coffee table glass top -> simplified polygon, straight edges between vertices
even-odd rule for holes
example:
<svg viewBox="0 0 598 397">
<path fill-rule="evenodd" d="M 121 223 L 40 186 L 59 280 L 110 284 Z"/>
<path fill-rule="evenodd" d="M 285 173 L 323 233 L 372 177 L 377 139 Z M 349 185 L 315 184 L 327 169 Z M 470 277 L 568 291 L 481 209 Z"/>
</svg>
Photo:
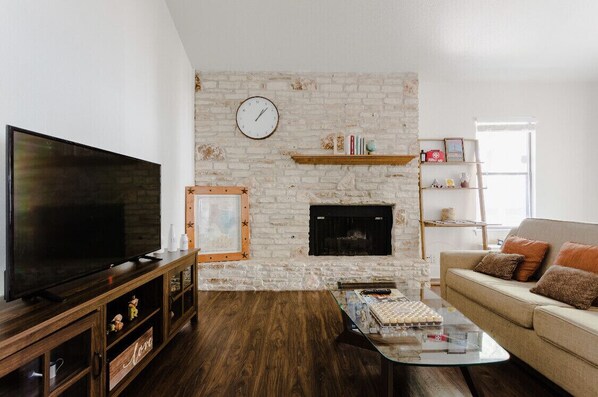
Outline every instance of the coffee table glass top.
<svg viewBox="0 0 598 397">
<path fill-rule="evenodd" d="M 361 295 L 362 288 L 330 288 L 329 290 L 342 311 L 350 320 L 348 325 L 355 330 L 346 332 L 361 333 L 377 351 L 389 360 L 399 364 L 429 366 L 464 366 L 502 362 L 509 359 L 509 354 L 488 335 L 449 303 L 445 301 L 428 288 L 410 288 L 404 283 L 397 283 L 392 296 L 380 295 Z M 381 309 L 388 305 L 387 301 L 402 302 L 422 302 L 443 318 L 440 325 L 432 320 L 439 320 L 424 309 L 418 315 L 410 314 L 408 307 L 420 304 L 391 303 L 391 313 L 400 313 L 395 316 L 390 316 L 392 323 L 399 321 L 399 325 L 381 325 L 380 320 L 389 319 L 381 315 Z"/>
</svg>

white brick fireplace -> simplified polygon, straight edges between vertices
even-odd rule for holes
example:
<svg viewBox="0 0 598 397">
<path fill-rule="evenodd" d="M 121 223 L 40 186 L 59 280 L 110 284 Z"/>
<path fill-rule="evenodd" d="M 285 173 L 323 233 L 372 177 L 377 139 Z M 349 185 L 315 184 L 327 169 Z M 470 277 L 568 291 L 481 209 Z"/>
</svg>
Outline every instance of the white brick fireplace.
<svg viewBox="0 0 598 397">
<path fill-rule="evenodd" d="M 291 153 L 332 153 L 333 134 L 358 134 L 377 141 L 378 154 L 418 154 L 418 82 L 416 74 L 280 73 L 201 72 L 199 76 L 196 98 L 196 185 L 242 185 L 249 188 L 250 210 L 251 260 L 235 262 L 204 263 L 200 267 L 200 289 L 247 290 L 273 289 L 278 290 L 320 289 L 340 278 L 394 277 L 415 283 L 429 280 L 428 265 L 419 258 L 419 215 L 417 159 L 404 166 L 299 165 L 290 158 Z M 310 205 L 392 205 L 393 222 L 391 241 L 393 254 L 386 256 L 309 256 L 309 235 Z M 236 128 L 235 113 L 241 101 L 255 94 L 267 97 L 277 105 L 280 113 L 280 121 L 277 131 L 266 140 L 250 140 Z"/>
</svg>

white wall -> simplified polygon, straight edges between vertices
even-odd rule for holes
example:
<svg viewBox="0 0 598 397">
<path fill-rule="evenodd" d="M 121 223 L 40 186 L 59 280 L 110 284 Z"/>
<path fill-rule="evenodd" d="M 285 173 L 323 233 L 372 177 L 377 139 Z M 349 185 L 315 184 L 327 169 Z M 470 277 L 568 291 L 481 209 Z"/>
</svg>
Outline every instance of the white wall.
<svg viewBox="0 0 598 397">
<path fill-rule="evenodd" d="M 291 1 L 269 0 L 166 0 L 169 6 L 193 64 L 199 71 L 288 71 L 380 73 L 397 72 L 415 72 L 424 77 L 430 76 L 442 81 L 474 79 L 483 80 L 551 81 L 562 79 L 581 81 L 598 78 L 598 49 L 596 45 L 598 4 L 595 0 L 504 0 L 496 1 L 457 0 L 433 1 L 403 0 L 311 0 Z"/>
<path fill-rule="evenodd" d="M 166 237 L 169 224 L 174 223 L 177 231 L 182 233 L 184 221 L 184 185 L 193 184 L 194 74 L 164 0 L 93 1 L 59 0 L 44 2 L 32 0 L 0 0 L 0 129 L 0 207 L 5 208 L 5 125 L 10 124 L 162 164 L 162 234 Z M 5 212 L 0 211 L 0 271 L 5 269 Z M 4 288 L 0 284 L 0 296 Z"/>
<path fill-rule="evenodd" d="M 598 206 L 594 203 L 598 197 L 598 172 L 595 153 L 598 147 L 598 84 L 566 83 L 543 84 L 539 83 L 445 83 L 420 81 L 420 138 L 454 136 L 475 137 L 474 117 L 485 121 L 507 121 L 519 117 L 533 117 L 537 119 L 536 150 L 537 185 L 536 194 L 536 216 L 556 219 L 598 222 Z M 427 228 L 427 252 L 437 258 L 440 251 L 463 248 L 476 248 L 476 242 L 481 242 L 481 238 L 476 238 L 474 230 L 432 229 Z M 443 207 L 443 200 L 449 195 L 436 192 L 436 197 L 426 196 L 427 205 Z M 470 216 L 475 215 L 475 200 L 467 203 Z M 431 266 L 431 277 L 438 277 L 438 266 Z"/>
</svg>

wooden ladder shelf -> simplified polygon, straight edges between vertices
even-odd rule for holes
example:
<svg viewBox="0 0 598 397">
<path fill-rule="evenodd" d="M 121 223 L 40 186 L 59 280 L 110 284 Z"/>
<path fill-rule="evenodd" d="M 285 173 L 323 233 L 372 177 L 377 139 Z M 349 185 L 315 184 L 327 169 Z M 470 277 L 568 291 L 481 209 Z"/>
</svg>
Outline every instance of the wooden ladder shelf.
<svg viewBox="0 0 598 397">
<path fill-rule="evenodd" d="M 477 139 L 464 139 L 464 144 L 474 144 L 474 157 L 473 161 L 454 162 L 423 162 L 419 161 L 419 191 L 421 242 L 421 249 L 422 259 L 426 259 L 427 255 L 426 250 L 426 227 L 444 227 L 449 228 L 460 227 L 458 228 L 469 227 L 480 228 L 482 233 L 482 247 L 484 250 L 488 249 L 488 243 L 484 191 L 486 188 L 483 181 L 482 164 L 480 160 L 480 154 L 479 143 Z M 473 221 L 469 220 L 445 221 L 426 219 L 424 217 L 424 192 L 433 190 L 445 192 L 449 191 L 478 190 L 478 202 L 480 214 L 480 220 Z M 423 186 L 422 178 L 423 169 L 428 166 L 458 166 L 466 167 L 475 165 L 477 186 L 465 188 L 432 188 L 428 186 Z M 420 139 L 419 142 L 444 142 L 444 139 Z"/>
</svg>

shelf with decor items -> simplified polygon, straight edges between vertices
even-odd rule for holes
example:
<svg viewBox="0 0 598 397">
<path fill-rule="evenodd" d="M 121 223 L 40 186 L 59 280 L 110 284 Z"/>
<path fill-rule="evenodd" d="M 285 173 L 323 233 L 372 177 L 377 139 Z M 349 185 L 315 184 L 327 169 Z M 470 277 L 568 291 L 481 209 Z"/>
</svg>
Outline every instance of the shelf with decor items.
<svg viewBox="0 0 598 397">
<path fill-rule="evenodd" d="M 405 165 L 417 157 L 416 155 L 344 155 L 342 154 L 336 155 L 302 154 L 292 154 L 291 157 L 297 164 L 316 164 L 339 165 Z"/>
<path fill-rule="evenodd" d="M 196 279 L 196 275 L 193 271 L 192 267 L 184 265 L 172 270 L 168 274 L 169 301 L 168 326 L 168 333 L 172 334 L 177 332 L 190 316 L 193 316 L 194 310 L 197 306 L 197 294 L 194 293 L 197 284 Z"/>
<path fill-rule="evenodd" d="M 426 227 L 483 227 L 487 226 L 487 223 L 483 222 L 464 220 L 457 220 L 452 222 L 435 220 L 424 220 L 423 222 Z"/>
<path fill-rule="evenodd" d="M 419 139 L 421 151 L 419 161 L 419 190 L 420 212 L 421 248 L 422 259 L 426 259 L 427 255 L 426 248 L 426 228 L 480 228 L 482 240 L 481 245 L 483 249 L 488 249 L 486 215 L 485 210 L 484 191 L 488 188 L 484 185 L 482 169 L 483 163 L 480 158 L 479 142 L 475 139 L 452 138 L 440 139 L 429 138 L 431 139 Z M 443 192 L 452 191 L 467 191 L 472 192 L 477 191 L 477 204 L 479 208 L 480 220 L 453 219 L 448 220 L 436 219 L 426 219 L 424 215 L 426 211 L 424 193 L 432 191 Z M 455 181 L 452 177 L 445 179 L 445 184 L 424 184 L 425 174 L 425 169 L 430 170 L 435 167 L 448 167 L 444 172 L 460 166 L 463 171 L 475 166 L 475 186 L 469 186 L 469 179 L 461 186 L 460 180 Z M 433 182 L 438 182 L 436 177 Z M 455 147 L 460 148 L 455 151 Z"/>
<path fill-rule="evenodd" d="M 190 320 L 196 322 L 198 317 L 197 296 L 197 250 L 167 252 L 157 255 L 162 261 L 149 261 L 129 262 L 63 285 L 58 292 L 67 299 L 60 303 L 41 301 L 33 303 L 24 301 L 0 302 L 0 395 L 71 396 L 84 396 L 99 397 L 120 395 L 133 380 L 158 354 L 182 327 Z M 181 299 L 185 300 L 184 314 L 173 327 L 170 317 L 170 276 L 176 272 L 186 272 L 182 279 Z M 121 315 L 118 327 L 112 328 L 116 315 Z"/>
<path fill-rule="evenodd" d="M 107 308 L 107 321 L 110 322 L 118 315 L 122 316 L 121 324 L 122 328 L 117 331 L 108 330 L 106 341 L 107 349 L 111 349 L 115 345 L 136 329 L 152 319 L 156 315 L 160 314 L 162 297 L 162 281 L 159 277 L 131 291 L 122 295 L 108 303 Z M 130 313 L 133 309 L 129 307 L 133 299 L 137 300 L 137 304 L 134 309 L 136 312 L 135 316 L 130 317 Z"/>
<path fill-rule="evenodd" d="M 477 190 L 480 188 L 476 187 L 457 187 L 451 188 L 445 187 L 441 188 L 429 187 L 422 187 L 421 190 L 427 190 L 446 191 L 460 191 L 473 190 Z M 482 187 L 481 189 L 487 189 L 486 187 Z"/>
<path fill-rule="evenodd" d="M 483 162 L 472 161 L 468 161 L 458 162 L 454 161 L 452 162 L 425 162 L 421 163 L 421 165 L 426 166 L 457 166 L 470 165 L 474 165 L 483 164 Z"/>
</svg>

